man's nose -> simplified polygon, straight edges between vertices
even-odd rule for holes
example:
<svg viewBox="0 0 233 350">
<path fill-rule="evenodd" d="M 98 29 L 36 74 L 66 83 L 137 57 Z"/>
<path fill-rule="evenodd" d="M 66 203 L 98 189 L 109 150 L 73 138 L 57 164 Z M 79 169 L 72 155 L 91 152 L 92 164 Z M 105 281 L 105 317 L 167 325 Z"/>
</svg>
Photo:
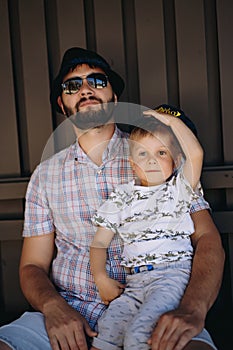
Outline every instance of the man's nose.
<svg viewBox="0 0 233 350">
<path fill-rule="evenodd" d="M 81 95 L 84 95 L 89 94 L 87 95 L 93 94 L 92 88 L 91 88 L 86 79 L 87 78 L 83 78 L 81 88 L 80 86 L 80 91 L 79 91 Z"/>
</svg>

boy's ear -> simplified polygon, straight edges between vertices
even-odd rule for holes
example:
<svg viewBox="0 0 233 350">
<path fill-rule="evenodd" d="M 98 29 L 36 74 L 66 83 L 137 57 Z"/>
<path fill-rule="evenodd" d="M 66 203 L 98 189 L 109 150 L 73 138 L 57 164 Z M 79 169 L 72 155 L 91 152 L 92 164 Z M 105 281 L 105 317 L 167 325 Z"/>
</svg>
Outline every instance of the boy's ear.
<svg viewBox="0 0 233 350">
<path fill-rule="evenodd" d="M 178 169 L 180 166 L 182 162 L 182 159 L 183 157 L 181 153 L 179 153 L 176 158 L 175 160 L 174 158 L 174 165 L 175 169 Z"/>
</svg>

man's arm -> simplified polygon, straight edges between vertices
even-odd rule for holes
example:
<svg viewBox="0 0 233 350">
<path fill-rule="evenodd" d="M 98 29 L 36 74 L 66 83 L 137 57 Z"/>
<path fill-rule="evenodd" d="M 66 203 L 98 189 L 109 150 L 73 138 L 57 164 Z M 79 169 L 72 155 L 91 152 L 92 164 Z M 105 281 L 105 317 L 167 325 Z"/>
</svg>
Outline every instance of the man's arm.
<svg viewBox="0 0 233 350">
<path fill-rule="evenodd" d="M 38 310 L 44 314 L 46 327 L 51 344 L 53 350 L 74 349 L 87 350 L 85 335 L 84 331 L 90 336 L 94 336 L 97 334 L 91 330 L 86 320 L 80 314 L 67 304 L 67 303 L 58 293 L 49 278 L 49 273 L 54 251 L 54 233 L 46 235 L 28 238 L 24 238 L 23 246 L 19 270 L 21 287 L 26 298 L 34 309 Z"/>
<path fill-rule="evenodd" d="M 192 218 L 195 226 L 195 232 L 191 237 L 194 250 L 194 256 L 190 280 L 183 297 L 178 308 L 161 316 L 151 337 L 152 345 L 152 350 L 180 350 L 196 335 L 201 331 L 204 326 L 206 316 L 208 311 L 213 304 L 218 294 L 221 284 L 224 265 L 225 255 L 222 245 L 220 236 L 218 231 L 212 220 L 211 216 L 207 210 L 202 210 L 192 214 Z"/>
</svg>

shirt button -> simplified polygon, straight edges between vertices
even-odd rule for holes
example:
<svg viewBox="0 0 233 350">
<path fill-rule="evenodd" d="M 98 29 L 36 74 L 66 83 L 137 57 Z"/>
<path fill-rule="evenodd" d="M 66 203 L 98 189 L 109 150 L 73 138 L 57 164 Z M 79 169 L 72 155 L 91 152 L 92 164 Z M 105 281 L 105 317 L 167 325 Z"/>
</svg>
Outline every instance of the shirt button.
<svg viewBox="0 0 233 350">
<path fill-rule="evenodd" d="M 98 173 L 99 175 L 102 173 L 102 169 L 101 169 L 97 171 L 97 175 Z"/>
<path fill-rule="evenodd" d="M 116 261 L 118 259 L 118 255 L 114 255 L 113 257 Z"/>
</svg>

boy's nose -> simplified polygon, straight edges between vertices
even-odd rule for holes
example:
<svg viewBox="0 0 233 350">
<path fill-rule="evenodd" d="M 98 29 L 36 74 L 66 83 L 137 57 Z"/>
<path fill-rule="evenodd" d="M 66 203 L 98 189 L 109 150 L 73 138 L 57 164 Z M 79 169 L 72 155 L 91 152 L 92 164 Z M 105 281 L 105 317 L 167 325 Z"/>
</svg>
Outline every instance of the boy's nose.
<svg viewBox="0 0 233 350">
<path fill-rule="evenodd" d="M 151 157 L 149 160 L 149 164 L 156 164 L 156 159 Z"/>
</svg>

